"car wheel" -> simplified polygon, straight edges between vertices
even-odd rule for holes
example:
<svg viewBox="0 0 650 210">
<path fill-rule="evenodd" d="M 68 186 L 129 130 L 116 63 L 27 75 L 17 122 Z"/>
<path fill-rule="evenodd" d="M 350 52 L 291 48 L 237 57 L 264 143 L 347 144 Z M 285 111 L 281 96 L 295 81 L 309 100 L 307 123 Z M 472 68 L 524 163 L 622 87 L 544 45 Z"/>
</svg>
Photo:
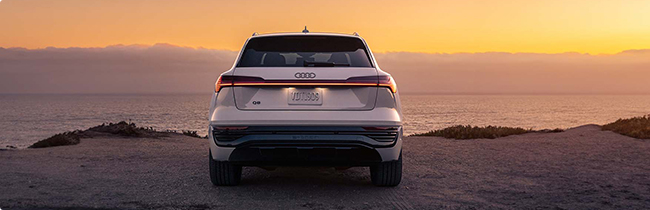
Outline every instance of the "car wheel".
<svg viewBox="0 0 650 210">
<path fill-rule="evenodd" d="M 238 185 L 241 179 L 242 166 L 233 165 L 227 161 L 215 161 L 212 156 L 210 151 L 209 159 L 210 177 L 212 184 L 216 186 L 233 186 Z"/>
<path fill-rule="evenodd" d="M 401 182 L 402 170 L 402 157 L 401 152 L 397 161 L 383 162 L 377 165 L 370 167 L 371 177 L 372 183 L 377 186 L 397 186 Z"/>
</svg>

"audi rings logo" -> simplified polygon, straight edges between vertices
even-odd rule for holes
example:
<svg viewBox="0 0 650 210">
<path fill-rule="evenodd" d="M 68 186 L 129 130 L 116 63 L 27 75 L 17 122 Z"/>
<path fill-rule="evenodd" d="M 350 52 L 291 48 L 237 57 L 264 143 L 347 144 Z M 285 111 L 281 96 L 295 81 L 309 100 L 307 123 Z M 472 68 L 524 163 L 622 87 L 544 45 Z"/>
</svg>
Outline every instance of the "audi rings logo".
<svg viewBox="0 0 650 210">
<path fill-rule="evenodd" d="M 295 78 L 303 79 L 306 78 L 315 78 L 316 76 L 316 74 L 312 72 L 298 72 L 294 74 Z"/>
</svg>

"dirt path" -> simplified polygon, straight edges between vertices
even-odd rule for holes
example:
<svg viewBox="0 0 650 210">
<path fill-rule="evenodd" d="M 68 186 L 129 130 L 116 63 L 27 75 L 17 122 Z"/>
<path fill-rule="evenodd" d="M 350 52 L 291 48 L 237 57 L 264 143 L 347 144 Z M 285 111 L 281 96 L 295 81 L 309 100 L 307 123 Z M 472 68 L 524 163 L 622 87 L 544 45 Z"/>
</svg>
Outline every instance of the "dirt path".
<svg viewBox="0 0 650 210">
<path fill-rule="evenodd" d="M 650 142 L 601 131 L 597 126 L 585 126 L 562 133 L 530 134 L 490 140 L 452 140 L 428 137 L 409 137 L 404 140 L 404 178 L 400 186 L 393 188 L 380 188 L 371 185 L 367 168 L 354 168 L 342 171 L 326 168 L 280 168 L 272 172 L 256 168 L 245 168 L 241 187 L 212 187 L 208 178 L 206 140 L 177 136 L 161 139 L 136 139 L 106 138 L 84 139 L 80 145 L 39 149 L 30 149 L 14 151 L 0 151 L 0 209 L 60 209 L 69 208 L 78 209 L 300 209 L 527 209 L 641 209 L 650 207 Z"/>
</svg>

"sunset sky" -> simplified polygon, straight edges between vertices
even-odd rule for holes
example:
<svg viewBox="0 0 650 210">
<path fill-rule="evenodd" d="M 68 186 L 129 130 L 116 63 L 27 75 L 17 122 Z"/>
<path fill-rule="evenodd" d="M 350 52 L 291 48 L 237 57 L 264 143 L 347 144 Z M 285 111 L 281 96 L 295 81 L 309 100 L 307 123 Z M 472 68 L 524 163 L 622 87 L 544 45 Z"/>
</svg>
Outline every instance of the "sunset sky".
<svg viewBox="0 0 650 210">
<path fill-rule="evenodd" d="M 372 49 L 377 52 L 400 51 L 438 53 L 479 52 L 518 52 L 551 53 L 574 52 L 596 54 L 612 54 L 631 49 L 650 49 L 650 0 L 561 0 L 529 1 L 514 0 L 438 1 L 429 0 L 387 1 L 282 1 L 138 0 L 1 0 L 0 5 L 0 48 L 21 47 L 32 49 L 49 47 L 101 47 L 120 44 L 143 44 L 168 43 L 183 46 L 230 50 L 239 50 L 245 40 L 254 32 L 299 32 L 305 24 L 313 31 L 324 32 L 359 32 L 370 44 Z"/>
<path fill-rule="evenodd" d="M 373 51 L 381 68 L 394 76 L 402 93 L 557 94 L 650 94 L 650 0 L 560 0 L 526 1 L 519 0 L 435 1 L 406 0 L 402 1 L 295 1 L 127 0 L 1 0 L 0 5 L 0 93 L 209 93 L 218 75 L 230 68 L 244 42 L 254 32 L 300 32 L 306 24 L 312 32 L 361 33 Z"/>
</svg>

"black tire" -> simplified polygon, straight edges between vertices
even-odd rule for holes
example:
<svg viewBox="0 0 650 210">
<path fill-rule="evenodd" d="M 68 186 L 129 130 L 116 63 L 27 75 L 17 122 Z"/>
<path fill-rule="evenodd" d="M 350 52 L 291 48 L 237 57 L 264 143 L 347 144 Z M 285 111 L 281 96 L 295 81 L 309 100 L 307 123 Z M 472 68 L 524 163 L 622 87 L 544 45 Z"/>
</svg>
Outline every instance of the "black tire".
<svg viewBox="0 0 650 210">
<path fill-rule="evenodd" d="M 212 156 L 210 151 L 209 159 L 210 177 L 212 184 L 216 186 L 234 186 L 239 184 L 241 179 L 242 170 L 242 166 L 239 166 L 231 164 L 227 161 L 215 161 Z"/>
<path fill-rule="evenodd" d="M 386 186 L 391 187 L 399 185 L 401 181 L 402 173 L 402 157 L 401 152 L 397 161 L 383 162 L 377 165 L 370 167 L 371 179 L 373 184 L 377 186 Z"/>
</svg>

